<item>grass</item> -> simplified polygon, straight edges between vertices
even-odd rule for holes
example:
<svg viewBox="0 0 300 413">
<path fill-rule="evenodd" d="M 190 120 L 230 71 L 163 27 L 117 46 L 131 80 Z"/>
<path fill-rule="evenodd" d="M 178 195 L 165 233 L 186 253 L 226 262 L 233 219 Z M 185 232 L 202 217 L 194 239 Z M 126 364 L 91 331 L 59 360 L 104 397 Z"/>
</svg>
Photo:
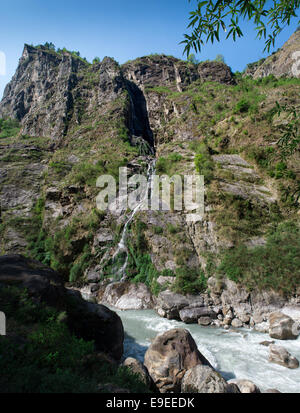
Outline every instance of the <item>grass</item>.
<svg viewBox="0 0 300 413">
<path fill-rule="evenodd" d="M 5 138 L 16 136 L 17 136 L 20 131 L 21 127 L 18 121 L 13 119 L 0 119 L 0 139 Z"/>
</svg>

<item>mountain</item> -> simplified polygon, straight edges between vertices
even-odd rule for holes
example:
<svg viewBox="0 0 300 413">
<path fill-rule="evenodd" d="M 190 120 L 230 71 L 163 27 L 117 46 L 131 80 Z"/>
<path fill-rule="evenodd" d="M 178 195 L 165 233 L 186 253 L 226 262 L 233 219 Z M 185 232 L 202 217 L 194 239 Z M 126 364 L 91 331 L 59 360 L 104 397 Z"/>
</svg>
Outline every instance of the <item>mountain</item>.
<svg viewBox="0 0 300 413">
<path fill-rule="evenodd" d="M 97 177 L 108 174 L 118 179 L 119 168 L 127 165 L 130 175 L 146 173 L 149 163 L 155 156 L 157 174 L 193 175 L 198 170 L 205 178 L 205 214 L 201 222 L 187 222 L 185 213 L 176 211 L 145 211 L 137 213 L 129 228 L 127 275 L 129 279 L 146 283 L 155 294 L 162 289 L 157 280 L 161 276 L 171 276 L 175 281 L 174 290 L 186 293 L 207 290 L 208 278 L 229 279 L 250 289 L 273 290 L 287 296 L 298 297 L 299 275 L 297 268 L 299 188 L 299 153 L 295 152 L 282 159 L 279 141 L 291 121 L 290 107 L 299 109 L 300 80 L 290 76 L 291 59 L 279 70 L 280 62 L 298 46 L 300 36 L 298 31 L 277 54 L 267 59 L 253 74 L 253 78 L 234 75 L 224 63 L 206 61 L 197 65 L 164 55 L 145 56 L 121 65 L 109 56 L 92 65 L 69 51 L 57 52 L 46 47 L 25 45 L 16 73 L 6 88 L 0 107 L 0 148 L 1 250 L 3 254 L 14 253 L 25 254 L 44 263 L 60 273 L 65 281 L 80 286 L 89 281 L 93 282 L 115 277 L 124 257 L 117 263 L 112 260 L 129 214 L 125 209 L 115 214 L 96 210 L 96 199 L 99 189 L 96 185 Z M 275 113 L 276 102 L 285 107 L 280 116 Z M 269 74 L 286 74 L 285 78 L 261 77 Z M 290 250 L 296 255 L 290 259 L 283 255 Z M 267 66 L 275 56 L 279 65 Z M 278 244 L 282 250 L 278 256 Z"/>
</svg>

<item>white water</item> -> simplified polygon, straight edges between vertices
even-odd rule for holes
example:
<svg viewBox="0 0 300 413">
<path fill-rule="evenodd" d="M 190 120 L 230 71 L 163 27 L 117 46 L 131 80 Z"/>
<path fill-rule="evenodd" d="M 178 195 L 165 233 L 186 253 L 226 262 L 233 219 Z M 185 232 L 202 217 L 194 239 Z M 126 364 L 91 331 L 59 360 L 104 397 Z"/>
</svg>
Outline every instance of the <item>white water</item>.
<svg viewBox="0 0 300 413">
<path fill-rule="evenodd" d="M 143 361 L 145 353 L 153 338 L 158 334 L 176 327 L 188 329 L 196 342 L 199 350 L 222 375 L 228 380 L 232 378 L 252 380 L 263 391 L 271 388 L 275 388 L 282 392 L 300 393 L 300 368 L 293 370 L 268 362 L 269 348 L 258 344 L 264 340 L 273 341 L 267 334 L 260 333 L 246 329 L 242 329 L 236 332 L 229 332 L 219 328 L 202 327 L 198 325 L 189 325 L 173 320 L 169 320 L 159 317 L 153 310 L 135 311 L 122 311 L 114 309 L 122 319 L 126 335 L 124 346 L 124 353 L 125 357 L 131 356 Z M 300 338 L 287 341 L 273 340 L 278 344 L 284 346 L 291 354 L 300 360 Z"/>
<path fill-rule="evenodd" d="M 137 212 L 151 199 L 152 183 L 155 172 L 155 165 L 156 161 L 152 160 L 149 164 L 147 174 L 147 185 L 144 190 L 141 196 L 140 200 L 132 211 L 129 217 L 125 223 L 120 241 L 115 252 L 113 256 L 113 261 L 120 253 L 125 252 L 126 254 L 126 258 L 122 267 L 118 270 L 117 275 L 122 281 L 126 279 L 126 274 L 125 272 L 127 267 L 128 261 L 128 250 L 126 244 L 126 239 L 128 231 L 128 228 Z"/>
</svg>

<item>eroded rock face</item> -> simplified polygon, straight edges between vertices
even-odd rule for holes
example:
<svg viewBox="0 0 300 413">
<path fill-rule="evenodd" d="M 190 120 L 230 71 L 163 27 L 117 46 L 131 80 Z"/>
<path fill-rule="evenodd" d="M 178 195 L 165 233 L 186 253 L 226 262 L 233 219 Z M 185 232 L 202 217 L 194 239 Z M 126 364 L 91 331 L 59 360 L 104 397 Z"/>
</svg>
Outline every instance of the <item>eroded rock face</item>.
<svg viewBox="0 0 300 413">
<path fill-rule="evenodd" d="M 300 77 L 299 63 L 300 37 L 300 32 L 299 30 L 294 33 L 284 45 L 274 54 L 270 56 L 260 65 L 256 69 L 253 74 L 254 79 L 267 76 L 273 74 L 276 78 L 284 75 L 290 77 Z"/>
<path fill-rule="evenodd" d="M 299 361 L 288 352 L 284 347 L 272 344 L 269 347 L 270 351 L 269 356 L 269 362 L 273 363 L 278 364 L 291 369 L 295 369 L 299 367 Z"/>
<path fill-rule="evenodd" d="M 107 285 L 103 293 L 103 288 L 99 291 L 98 298 L 99 302 L 105 303 L 113 306 L 121 310 L 138 310 L 149 309 L 153 307 L 153 299 L 151 293 L 149 289 L 145 284 L 141 283 L 135 284 L 128 282 L 116 282 Z"/>
<path fill-rule="evenodd" d="M 118 315 L 106 307 L 101 305 L 85 302 L 78 291 L 68 290 L 63 286 L 62 279 L 56 272 L 36 261 L 28 259 L 20 255 L 0 256 L 0 285 L 12 285 L 22 288 L 26 288 L 31 296 L 38 300 L 56 308 L 61 311 L 66 311 L 67 317 L 67 324 L 72 332 L 86 340 L 94 340 L 97 350 L 102 351 L 112 356 L 116 359 L 120 359 L 123 353 L 124 332 L 122 322 Z"/>
<path fill-rule="evenodd" d="M 186 372 L 182 381 L 181 389 L 182 393 L 226 393 L 239 392 L 229 385 L 221 375 L 212 368 L 208 366 L 201 365 L 197 365 Z"/>
<path fill-rule="evenodd" d="M 176 392 L 180 392 L 182 379 L 186 372 L 188 370 L 198 365 L 203 365 L 210 366 L 210 364 L 197 348 L 196 344 L 190 333 L 186 330 L 182 329 L 173 329 L 161 334 L 159 334 L 153 341 L 146 353 L 144 363 L 148 370 L 155 384 L 161 393 Z"/>
<path fill-rule="evenodd" d="M 292 318 L 286 315 L 281 312 L 272 312 L 269 317 L 269 334 L 271 338 L 283 340 L 292 340 L 297 338 L 299 334 L 298 325 Z"/>
</svg>

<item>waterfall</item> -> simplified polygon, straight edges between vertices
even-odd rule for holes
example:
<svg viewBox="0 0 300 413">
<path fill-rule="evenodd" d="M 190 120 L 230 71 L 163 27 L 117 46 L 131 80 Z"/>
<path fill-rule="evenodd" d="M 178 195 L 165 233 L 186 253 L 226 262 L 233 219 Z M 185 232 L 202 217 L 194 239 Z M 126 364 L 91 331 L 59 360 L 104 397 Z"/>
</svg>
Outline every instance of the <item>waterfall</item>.
<svg viewBox="0 0 300 413">
<path fill-rule="evenodd" d="M 143 205 L 151 200 L 152 193 L 152 189 L 153 177 L 155 174 L 155 168 L 156 160 L 154 159 L 149 162 L 147 173 L 147 185 L 141 195 L 141 198 L 132 211 L 129 217 L 125 223 L 119 243 L 115 252 L 112 258 L 114 262 L 120 254 L 124 253 L 126 256 L 124 263 L 117 273 L 116 276 L 117 279 L 123 281 L 126 279 L 126 270 L 128 263 L 129 255 L 128 248 L 126 242 L 129 227 L 135 216 L 137 212 L 141 209 Z"/>
</svg>

